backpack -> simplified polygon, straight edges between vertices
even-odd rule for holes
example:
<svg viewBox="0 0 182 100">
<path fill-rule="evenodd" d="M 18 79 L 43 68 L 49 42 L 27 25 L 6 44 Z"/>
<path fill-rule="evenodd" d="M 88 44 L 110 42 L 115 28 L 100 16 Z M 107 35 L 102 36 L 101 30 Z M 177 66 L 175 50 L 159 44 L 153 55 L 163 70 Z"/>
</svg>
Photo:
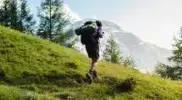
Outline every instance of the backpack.
<svg viewBox="0 0 182 100">
<path fill-rule="evenodd" d="M 81 28 L 83 27 L 78 27 L 80 28 L 76 28 L 75 31 L 76 35 L 81 35 Z"/>
<path fill-rule="evenodd" d="M 77 35 L 81 35 L 81 43 L 84 44 L 96 43 L 97 42 L 96 38 L 97 30 L 97 25 L 94 23 L 90 24 L 84 25 L 83 26 L 75 30 L 75 31 Z"/>
</svg>

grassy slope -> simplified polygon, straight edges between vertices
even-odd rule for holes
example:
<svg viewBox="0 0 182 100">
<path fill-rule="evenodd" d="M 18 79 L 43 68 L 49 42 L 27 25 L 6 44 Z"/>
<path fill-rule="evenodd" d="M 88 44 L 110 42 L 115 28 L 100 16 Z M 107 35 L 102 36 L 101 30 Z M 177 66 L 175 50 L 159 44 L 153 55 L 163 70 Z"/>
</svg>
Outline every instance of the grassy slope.
<svg viewBox="0 0 182 100">
<path fill-rule="evenodd" d="M 70 98 L 78 100 L 92 99 L 106 99 L 125 100 L 129 99 L 140 100 L 180 100 L 182 97 L 182 83 L 163 79 L 154 76 L 150 76 L 144 75 L 135 70 L 128 68 L 123 67 L 115 64 L 108 63 L 101 61 L 98 66 L 99 79 L 95 80 L 93 84 L 86 84 L 82 83 L 82 80 L 85 76 L 85 74 L 89 68 L 89 59 L 81 54 L 75 51 L 41 39 L 38 39 L 35 37 L 25 35 L 13 30 L 6 28 L 0 26 L 0 68 L 6 73 L 6 77 L 0 82 L 0 99 L 9 100 L 29 99 L 31 98 L 43 100 L 48 99 L 52 100 L 57 99 L 63 99 Z M 122 81 L 128 77 L 132 77 L 136 78 L 137 82 L 136 88 L 131 92 L 121 92 L 123 93 L 116 92 L 115 88 L 114 88 L 117 83 Z M 67 64 L 73 62 L 77 67 Z"/>
</svg>

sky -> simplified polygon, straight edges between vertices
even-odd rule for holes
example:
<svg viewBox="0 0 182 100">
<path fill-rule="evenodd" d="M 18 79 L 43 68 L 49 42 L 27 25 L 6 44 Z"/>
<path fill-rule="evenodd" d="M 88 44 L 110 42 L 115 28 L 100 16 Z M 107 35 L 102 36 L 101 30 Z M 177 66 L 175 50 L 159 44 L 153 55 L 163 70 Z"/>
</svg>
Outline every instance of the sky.
<svg viewBox="0 0 182 100">
<path fill-rule="evenodd" d="M 85 18 L 90 17 L 96 16 L 96 18 L 98 18 L 111 21 L 121 26 L 122 29 L 128 32 L 130 32 L 136 35 L 145 41 L 162 47 L 170 49 L 172 48 L 171 44 L 173 43 L 173 36 L 179 32 L 180 28 L 182 25 L 182 14 L 181 12 L 182 8 L 181 3 L 182 5 L 182 0 L 88 0 L 86 3 L 85 0 L 69 0 L 65 1 L 70 7 L 72 9 L 80 15 L 80 16 Z"/>
<path fill-rule="evenodd" d="M 171 45 L 173 42 L 173 35 L 179 33 L 179 32 L 182 25 L 182 14 L 181 12 L 182 8 L 181 3 L 182 5 L 182 0 L 64 0 L 64 1 L 72 10 L 73 11 L 82 18 L 96 18 L 110 21 L 115 23 L 121 26 L 122 29 L 128 32 L 130 32 L 136 35 L 145 41 L 165 48 L 172 49 Z M 30 5 L 31 11 L 35 16 L 37 13 L 37 8 L 40 4 L 41 0 L 28 0 L 28 4 Z"/>
</svg>

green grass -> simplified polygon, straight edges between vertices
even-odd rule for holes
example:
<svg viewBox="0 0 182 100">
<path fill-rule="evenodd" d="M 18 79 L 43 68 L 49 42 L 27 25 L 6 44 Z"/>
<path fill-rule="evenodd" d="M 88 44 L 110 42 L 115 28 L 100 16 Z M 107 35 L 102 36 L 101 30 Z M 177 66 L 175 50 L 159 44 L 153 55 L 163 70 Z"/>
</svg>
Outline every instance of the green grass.
<svg viewBox="0 0 182 100">
<path fill-rule="evenodd" d="M 58 99 L 50 95 L 45 95 L 47 94 L 41 95 L 34 92 L 29 91 L 20 89 L 16 87 L 1 85 L 0 86 L 0 100 L 37 100 L 35 99 L 40 100 L 45 100 L 43 99 L 50 100 L 54 100 L 52 99 L 58 100 Z"/>
<path fill-rule="evenodd" d="M 0 68 L 5 72 L 5 76 L 0 82 L 0 100 L 54 100 L 58 99 L 85 100 L 182 100 L 182 82 L 166 80 L 167 79 L 162 79 L 156 76 L 151 76 L 142 74 L 138 71 L 131 68 L 127 68 L 120 65 L 109 63 L 102 61 L 99 62 L 98 67 L 99 78 L 94 81 L 93 84 L 87 84 L 83 82 L 85 75 L 89 68 L 90 60 L 85 56 L 81 54 L 74 50 L 64 47 L 58 45 L 45 40 L 40 39 L 32 36 L 25 35 L 17 31 L 7 28 L 0 26 Z M 115 85 L 130 77 L 136 78 L 136 86 L 133 91 L 129 92 L 118 92 Z"/>
</svg>

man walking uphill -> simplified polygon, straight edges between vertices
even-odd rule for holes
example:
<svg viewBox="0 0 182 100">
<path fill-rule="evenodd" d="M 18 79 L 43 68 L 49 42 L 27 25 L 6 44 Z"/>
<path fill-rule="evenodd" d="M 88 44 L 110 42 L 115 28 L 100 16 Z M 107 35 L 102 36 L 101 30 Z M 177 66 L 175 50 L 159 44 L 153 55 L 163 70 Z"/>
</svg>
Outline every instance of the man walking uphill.
<svg viewBox="0 0 182 100">
<path fill-rule="evenodd" d="M 99 38 L 102 38 L 103 36 L 102 27 L 102 23 L 99 21 L 94 21 L 96 22 L 90 21 L 88 21 L 84 23 L 84 25 L 77 29 L 75 31 L 77 35 L 81 35 L 81 41 L 83 45 L 84 43 L 88 56 L 88 57 L 92 59 L 91 66 L 89 71 L 86 75 L 87 78 L 90 83 L 93 82 L 91 81 L 97 77 L 96 66 L 97 62 L 99 58 Z"/>
</svg>

